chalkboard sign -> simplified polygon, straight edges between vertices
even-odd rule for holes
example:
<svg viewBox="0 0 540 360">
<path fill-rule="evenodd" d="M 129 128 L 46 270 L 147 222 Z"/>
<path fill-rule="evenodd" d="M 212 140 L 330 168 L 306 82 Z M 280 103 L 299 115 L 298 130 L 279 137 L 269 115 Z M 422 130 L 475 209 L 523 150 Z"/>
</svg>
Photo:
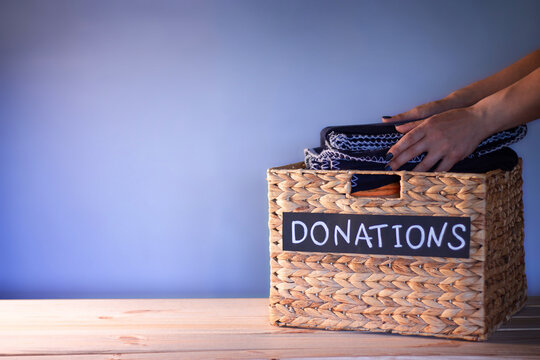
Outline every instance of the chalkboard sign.
<svg viewBox="0 0 540 360">
<path fill-rule="evenodd" d="M 470 217 L 414 216 L 337 214 L 286 212 L 283 215 L 283 250 L 288 251 L 311 252 L 371 254 L 468 258 L 470 245 Z"/>
</svg>

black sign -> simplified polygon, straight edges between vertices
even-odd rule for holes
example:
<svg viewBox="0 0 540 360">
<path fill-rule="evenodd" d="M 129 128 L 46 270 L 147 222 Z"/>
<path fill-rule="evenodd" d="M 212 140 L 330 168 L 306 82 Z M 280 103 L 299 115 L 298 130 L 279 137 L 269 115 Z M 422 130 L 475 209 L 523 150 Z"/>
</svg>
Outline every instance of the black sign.
<svg viewBox="0 0 540 360">
<path fill-rule="evenodd" d="M 469 258 L 470 236 L 470 217 L 414 216 L 336 214 L 316 213 L 300 213 L 284 212 L 283 217 L 283 250 L 288 251 L 311 252 L 372 254 L 464 258 Z"/>
</svg>

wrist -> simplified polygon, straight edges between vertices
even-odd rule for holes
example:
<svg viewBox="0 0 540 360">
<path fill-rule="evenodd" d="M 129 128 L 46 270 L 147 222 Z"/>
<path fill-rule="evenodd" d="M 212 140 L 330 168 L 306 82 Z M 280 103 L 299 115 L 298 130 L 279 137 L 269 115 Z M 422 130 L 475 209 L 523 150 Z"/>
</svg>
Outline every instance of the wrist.
<svg viewBox="0 0 540 360">
<path fill-rule="evenodd" d="M 477 103 L 467 108 L 473 116 L 475 124 L 475 129 L 476 129 L 481 140 L 482 140 L 499 131 L 490 113 L 489 108 L 484 104 Z"/>
<path fill-rule="evenodd" d="M 448 108 L 449 109 L 466 107 L 472 104 L 466 102 L 467 97 L 464 95 L 464 91 L 462 89 L 453 92 L 448 95 L 444 98 L 442 100 L 444 103 Z"/>
</svg>

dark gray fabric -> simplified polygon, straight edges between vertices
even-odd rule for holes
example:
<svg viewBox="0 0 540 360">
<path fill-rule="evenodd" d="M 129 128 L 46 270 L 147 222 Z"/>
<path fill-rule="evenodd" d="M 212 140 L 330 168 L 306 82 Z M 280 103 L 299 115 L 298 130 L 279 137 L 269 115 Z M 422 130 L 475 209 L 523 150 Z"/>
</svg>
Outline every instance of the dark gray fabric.
<svg viewBox="0 0 540 360">
<path fill-rule="evenodd" d="M 338 170 L 356 169 L 361 170 L 385 170 L 388 162 L 387 157 L 387 151 L 404 135 L 395 130 L 395 125 L 410 122 L 410 121 L 395 123 L 381 123 L 365 125 L 337 126 L 324 128 L 321 132 L 321 147 L 305 149 L 305 163 L 307 169 Z M 517 162 L 517 154 L 512 150 L 508 146 L 520 140 L 526 135 L 527 129 L 525 124 L 514 128 L 496 133 L 482 141 L 474 152 L 466 158 L 455 164 L 450 172 L 461 172 L 484 173 L 491 170 L 498 169 L 509 170 L 513 168 Z M 362 179 L 356 177 L 352 180 L 356 191 L 370 189 L 385 185 L 392 182 L 391 180 L 383 181 L 383 177 L 377 176 L 370 178 L 362 175 Z M 412 159 L 397 170 L 411 170 L 424 159 L 425 153 Z M 434 170 L 435 166 L 430 170 Z"/>
</svg>

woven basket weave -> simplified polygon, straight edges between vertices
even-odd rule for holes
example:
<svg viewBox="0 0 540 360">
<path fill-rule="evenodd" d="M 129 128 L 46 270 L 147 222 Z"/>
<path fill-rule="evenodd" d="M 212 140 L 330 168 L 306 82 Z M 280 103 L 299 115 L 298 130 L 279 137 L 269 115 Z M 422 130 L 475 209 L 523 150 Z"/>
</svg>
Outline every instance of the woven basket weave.
<svg viewBox="0 0 540 360">
<path fill-rule="evenodd" d="M 271 278 L 270 285 L 270 320 L 273 325 L 338 330 L 357 330 L 433 336 L 471 340 L 484 340 L 524 305 L 527 297 L 527 288 L 524 267 L 522 185 L 521 161 L 512 171 L 497 170 L 484 174 L 398 172 L 306 170 L 302 163 L 269 169 L 267 173 L 269 205 L 270 257 Z M 283 212 L 312 212 L 354 214 L 464 216 L 471 217 L 470 258 L 457 258 L 297 252 L 282 250 L 282 228 Z M 350 195 L 351 189 L 350 181 L 353 174 L 382 174 L 401 176 L 399 198 L 357 198 Z"/>
</svg>

